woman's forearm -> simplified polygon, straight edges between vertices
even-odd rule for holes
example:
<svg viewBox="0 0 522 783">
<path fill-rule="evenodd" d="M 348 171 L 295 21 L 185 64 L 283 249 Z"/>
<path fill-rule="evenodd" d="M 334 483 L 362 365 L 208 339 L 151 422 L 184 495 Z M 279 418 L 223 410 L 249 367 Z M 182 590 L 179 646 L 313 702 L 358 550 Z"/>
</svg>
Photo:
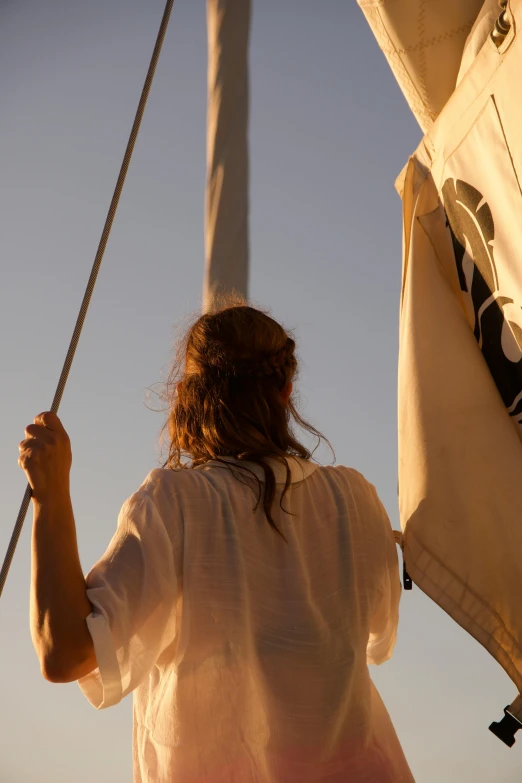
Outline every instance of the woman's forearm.
<svg viewBox="0 0 522 783">
<path fill-rule="evenodd" d="M 86 594 L 86 585 L 79 558 L 73 510 L 68 490 L 62 490 L 45 499 L 34 500 L 34 515 L 32 541 L 30 614 L 31 636 L 40 661 L 42 673 L 45 678 L 55 682 L 66 682 L 79 676 L 86 663 L 93 660 L 94 652 L 92 642 L 85 619 L 93 610 Z"/>
<path fill-rule="evenodd" d="M 44 677 L 54 682 L 69 682 L 86 674 L 96 668 L 96 659 L 92 640 L 85 621 L 92 609 L 86 593 L 86 585 L 79 559 L 74 518 L 69 489 L 69 479 L 72 462 L 72 453 L 69 437 L 56 413 L 48 411 L 37 415 L 33 423 L 25 428 L 25 439 L 19 443 L 19 465 L 25 472 L 31 487 L 34 512 L 32 543 L 30 602 L 30 621 L 31 635 Z"/>
</svg>

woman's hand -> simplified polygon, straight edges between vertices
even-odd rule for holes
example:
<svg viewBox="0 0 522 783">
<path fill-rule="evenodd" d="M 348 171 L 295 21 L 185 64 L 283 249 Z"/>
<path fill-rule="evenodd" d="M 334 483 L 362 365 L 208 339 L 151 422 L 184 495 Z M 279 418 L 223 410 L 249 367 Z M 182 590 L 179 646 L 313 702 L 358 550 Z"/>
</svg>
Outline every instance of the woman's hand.
<svg viewBox="0 0 522 783">
<path fill-rule="evenodd" d="M 69 492 L 69 477 L 72 461 L 71 447 L 69 438 L 58 416 L 51 412 L 45 412 L 38 415 L 32 424 L 25 429 L 26 439 L 19 444 L 20 456 L 18 460 L 19 465 L 25 472 L 32 490 L 33 499 L 37 501 L 42 500 L 59 493 Z"/>
</svg>

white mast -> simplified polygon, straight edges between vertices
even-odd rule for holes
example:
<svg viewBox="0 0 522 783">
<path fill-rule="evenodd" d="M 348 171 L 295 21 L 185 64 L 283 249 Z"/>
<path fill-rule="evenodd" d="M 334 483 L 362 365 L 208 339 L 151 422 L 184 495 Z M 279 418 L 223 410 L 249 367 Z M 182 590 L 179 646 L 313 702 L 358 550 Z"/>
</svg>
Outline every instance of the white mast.
<svg viewBox="0 0 522 783">
<path fill-rule="evenodd" d="M 216 294 L 220 292 L 229 292 L 233 289 L 243 295 L 247 295 L 249 242 L 248 231 L 248 51 L 251 9 L 251 0 L 207 0 L 208 54 L 207 164 L 207 178 L 205 212 L 205 252 L 206 260 L 203 296 L 203 311 L 212 310 Z"/>
</svg>

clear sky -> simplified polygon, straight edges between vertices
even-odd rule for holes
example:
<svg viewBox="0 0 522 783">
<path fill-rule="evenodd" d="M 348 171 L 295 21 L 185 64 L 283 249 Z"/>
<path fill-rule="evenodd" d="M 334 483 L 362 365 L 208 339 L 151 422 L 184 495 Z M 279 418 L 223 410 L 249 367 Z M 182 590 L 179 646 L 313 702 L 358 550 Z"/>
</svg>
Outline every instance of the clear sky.
<svg viewBox="0 0 522 783">
<path fill-rule="evenodd" d="M 297 333 L 302 367 L 298 388 L 304 414 L 332 440 L 339 462 L 357 467 L 376 485 L 395 528 L 399 528 L 397 498 L 396 377 L 401 256 L 401 204 L 392 183 L 422 136 L 354 0 L 254 0 L 251 52 L 251 297 Z M 4 556 L 26 483 L 17 463 L 18 445 L 34 415 L 49 408 L 101 232 L 163 8 L 163 0 L 0 0 L 0 56 L 2 123 L 0 146 L 1 269 L 0 306 L 2 516 L 0 527 L 0 558 Z M 159 460 L 158 437 L 164 418 L 148 408 L 146 389 L 166 376 L 178 325 L 201 307 L 205 162 L 206 54 L 204 0 L 177 0 L 129 176 L 60 413 L 73 445 L 72 489 L 82 564 L 86 572 L 104 551 L 114 531 L 119 508 Z M 402 597 L 399 637 L 393 660 L 371 672 L 391 715 L 417 783 L 513 783 L 521 778 L 522 737 L 511 751 L 487 731 L 516 691 L 498 663 L 416 587 Z M 0 604 L 0 783 L 127 782 L 131 781 L 131 698 L 114 708 L 97 713 L 74 684 L 56 685 L 43 681 L 29 635 L 30 512 Z"/>
</svg>

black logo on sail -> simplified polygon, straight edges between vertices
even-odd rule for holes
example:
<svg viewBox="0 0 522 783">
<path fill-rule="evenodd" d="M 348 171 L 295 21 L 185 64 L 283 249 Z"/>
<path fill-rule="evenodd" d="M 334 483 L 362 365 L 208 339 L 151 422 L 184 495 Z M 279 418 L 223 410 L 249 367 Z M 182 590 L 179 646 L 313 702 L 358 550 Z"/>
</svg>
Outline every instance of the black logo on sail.
<svg viewBox="0 0 522 783">
<path fill-rule="evenodd" d="M 499 292 L 499 284 L 494 255 L 494 238 L 495 228 L 491 209 L 480 192 L 462 180 L 447 179 L 442 189 L 442 195 L 447 218 L 447 223 L 451 233 L 459 282 L 473 324 L 474 334 L 505 405 L 510 415 L 522 424 L 522 309 L 509 297 Z"/>
</svg>

